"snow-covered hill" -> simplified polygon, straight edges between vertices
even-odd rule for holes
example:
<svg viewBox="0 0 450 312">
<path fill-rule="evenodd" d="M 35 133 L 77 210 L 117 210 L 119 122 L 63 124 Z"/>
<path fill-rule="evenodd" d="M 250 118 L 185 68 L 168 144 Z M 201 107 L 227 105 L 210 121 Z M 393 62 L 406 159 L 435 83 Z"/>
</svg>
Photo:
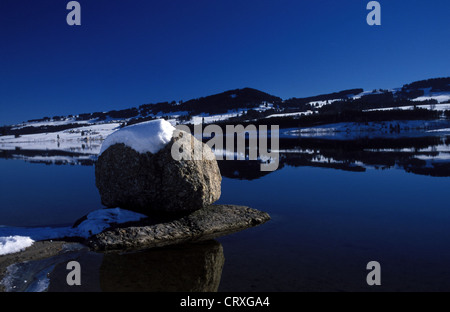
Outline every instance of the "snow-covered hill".
<svg viewBox="0 0 450 312">
<path fill-rule="evenodd" d="M 359 110 L 363 112 L 387 112 L 398 110 L 406 111 L 420 108 L 430 111 L 439 111 L 444 116 L 450 116 L 450 78 L 439 78 L 420 81 L 389 90 L 372 90 L 354 89 L 333 93 L 304 98 L 295 98 L 284 100 L 275 96 L 250 88 L 238 89 L 184 102 L 178 101 L 142 105 L 138 107 L 116 111 L 101 112 L 64 116 L 47 117 L 0 128 L 0 150 L 10 151 L 18 149 L 25 150 L 53 150 L 91 155 L 97 155 L 104 139 L 120 127 L 157 118 L 164 118 L 173 125 L 182 124 L 238 123 L 259 121 L 263 123 L 277 123 L 281 120 L 298 120 L 330 114 L 338 114 L 344 110 Z M 356 127 L 347 127 L 346 132 L 350 131 Z M 310 132 L 316 132 L 313 127 Z"/>
</svg>

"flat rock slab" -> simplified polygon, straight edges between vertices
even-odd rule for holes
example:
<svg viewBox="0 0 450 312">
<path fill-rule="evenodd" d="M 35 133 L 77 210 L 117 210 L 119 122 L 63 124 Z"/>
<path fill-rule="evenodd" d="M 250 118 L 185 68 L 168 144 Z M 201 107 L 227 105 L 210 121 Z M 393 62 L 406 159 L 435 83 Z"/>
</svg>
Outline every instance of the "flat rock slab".
<svg viewBox="0 0 450 312">
<path fill-rule="evenodd" d="M 103 251 L 117 251 L 143 249 L 165 246 L 184 243 L 202 241 L 212 239 L 233 233 L 262 224 L 270 220 L 270 216 L 266 213 L 258 210 L 243 206 L 229 205 L 212 205 L 185 216 L 169 221 L 155 224 L 151 219 L 141 221 L 108 229 L 99 234 L 91 236 L 86 242 L 88 246 L 94 250 Z"/>
</svg>

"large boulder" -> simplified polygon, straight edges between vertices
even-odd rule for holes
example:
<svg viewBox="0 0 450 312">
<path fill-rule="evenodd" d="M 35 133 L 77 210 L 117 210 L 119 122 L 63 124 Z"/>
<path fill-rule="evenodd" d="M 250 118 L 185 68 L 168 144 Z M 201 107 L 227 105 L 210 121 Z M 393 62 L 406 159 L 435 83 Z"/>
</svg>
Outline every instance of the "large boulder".
<svg viewBox="0 0 450 312">
<path fill-rule="evenodd" d="M 167 127 L 164 121 L 153 121 L 160 123 L 158 132 L 152 130 L 154 125 L 150 123 L 141 127 L 130 127 L 124 128 L 124 133 L 117 132 L 112 134 L 110 140 L 105 140 L 106 146 L 97 160 L 95 168 L 96 184 L 101 196 L 102 204 L 109 208 L 118 207 L 146 214 L 185 214 L 206 207 L 219 199 L 221 194 L 221 176 L 217 162 L 213 153 L 207 145 L 199 141 L 187 132 L 176 130 L 172 126 L 171 135 L 167 136 L 167 131 L 160 131 L 161 126 Z M 182 160 L 173 156 L 173 150 L 178 153 L 181 149 L 185 156 Z M 147 140 L 153 147 L 157 141 L 157 148 L 145 148 Z"/>
</svg>

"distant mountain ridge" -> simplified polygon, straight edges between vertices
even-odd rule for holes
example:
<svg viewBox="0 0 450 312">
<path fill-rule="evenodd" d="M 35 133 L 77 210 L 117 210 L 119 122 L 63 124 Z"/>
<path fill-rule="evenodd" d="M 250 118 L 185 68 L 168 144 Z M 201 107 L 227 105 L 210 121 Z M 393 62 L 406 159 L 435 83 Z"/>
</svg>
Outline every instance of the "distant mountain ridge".
<svg viewBox="0 0 450 312">
<path fill-rule="evenodd" d="M 288 117 L 295 119 L 308 115 L 320 115 L 341 114 L 347 112 L 362 112 L 379 109 L 423 106 L 450 103 L 450 77 L 444 78 L 435 78 L 413 82 L 396 89 L 386 90 L 379 89 L 365 92 L 362 88 L 351 89 L 325 94 L 300 98 L 292 98 L 284 100 L 277 96 L 251 88 L 235 89 L 216 94 L 185 101 L 162 102 L 151 104 L 145 104 L 127 109 L 102 112 L 84 113 L 76 115 L 46 117 L 39 119 L 29 120 L 23 124 L 0 127 L 0 135 L 20 135 L 41 132 L 54 132 L 72 128 L 80 127 L 84 125 L 117 121 L 127 124 L 131 124 L 158 118 L 174 119 L 176 123 L 194 123 L 200 120 L 206 123 L 215 121 L 232 120 L 236 121 L 260 119 L 274 117 L 281 118 Z"/>
</svg>

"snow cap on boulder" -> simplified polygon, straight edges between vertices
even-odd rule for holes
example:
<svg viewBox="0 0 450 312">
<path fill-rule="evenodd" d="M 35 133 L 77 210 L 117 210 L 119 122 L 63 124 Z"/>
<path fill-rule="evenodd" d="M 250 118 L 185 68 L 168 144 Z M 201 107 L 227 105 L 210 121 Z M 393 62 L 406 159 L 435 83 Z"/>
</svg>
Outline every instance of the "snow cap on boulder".
<svg viewBox="0 0 450 312">
<path fill-rule="evenodd" d="M 169 143 L 172 138 L 173 133 L 175 129 L 170 123 L 163 119 L 157 119 L 125 127 L 113 133 L 106 138 L 101 147 L 100 155 L 112 145 L 122 143 L 127 146 L 142 154 L 149 152 L 153 154 L 157 153 L 162 148 Z"/>
</svg>

